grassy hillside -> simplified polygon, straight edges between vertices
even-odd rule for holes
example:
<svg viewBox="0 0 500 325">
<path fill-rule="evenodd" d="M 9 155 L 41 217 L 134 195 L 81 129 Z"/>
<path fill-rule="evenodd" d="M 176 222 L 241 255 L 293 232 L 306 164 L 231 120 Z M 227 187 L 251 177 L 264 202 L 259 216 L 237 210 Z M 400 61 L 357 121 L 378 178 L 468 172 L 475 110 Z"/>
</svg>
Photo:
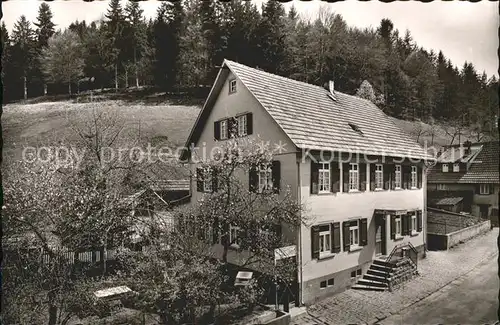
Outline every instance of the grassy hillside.
<svg viewBox="0 0 500 325">
<path fill-rule="evenodd" d="M 32 104 L 11 104 L 4 106 L 2 120 L 4 143 L 4 160 L 6 164 L 13 159 L 19 159 L 23 146 L 52 145 L 62 142 L 70 143 L 78 138 L 71 126 L 71 122 L 80 119 L 83 113 L 88 113 L 95 105 L 119 112 L 125 124 L 125 128 L 133 129 L 140 129 L 141 137 L 154 145 L 157 139 L 167 139 L 170 145 L 175 146 L 184 144 L 200 110 L 200 105 L 187 106 L 183 105 L 141 103 L 115 100 L 108 100 L 96 103 L 51 102 Z M 433 141 L 435 146 L 449 145 L 451 138 L 446 133 L 444 127 L 437 125 L 433 126 L 423 123 L 393 119 L 395 123 L 413 138 L 423 144 L 426 140 L 429 147 Z M 467 138 L 462 137 L 462 142 Z M 123 137 L 127 137 L 126 131 Z"/>
<path fill-rule="evenodd" d="M 54 102 L 34 104 L 12 104 L 4 106 L 3 110 L 2 121 L 4 144 L 4 161 L 8 163 L 12 159 L 19 158 L 24 146 L 53 145 L 62 142 L 70 143 L 78 138 L 71 125 L 86 116 L 92 111 L 93 105 L 98 105 L 117 112 L 120 118 L 124 123 L 124 137 L 130 136 L 128 130 L 132 129 L 139 130 L 141 138 L 154 143 L 156 139 L 167 139 L 170 145 L 183 145 L 199 112 L 199 106 L 188 106 L 163 104 L 157 105 L 146 105 L 138 103 L 131 104 L 123 101 L 108 101 L 96 103 L 78 103 L 66 102 Z"/>
</svg>

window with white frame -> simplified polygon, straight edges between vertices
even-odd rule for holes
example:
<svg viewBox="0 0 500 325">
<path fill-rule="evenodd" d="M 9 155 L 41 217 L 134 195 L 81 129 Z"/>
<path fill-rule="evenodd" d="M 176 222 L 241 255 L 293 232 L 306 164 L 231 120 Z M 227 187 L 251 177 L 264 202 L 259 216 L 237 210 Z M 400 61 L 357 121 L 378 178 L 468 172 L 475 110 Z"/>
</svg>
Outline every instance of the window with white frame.
<svg viewBox="0 0 500 325">
<path fill-rule="evenodd" d="M 229 83 L 229 93 L 235 93 L 236 91 L 236 80 L 234 79 L 235 80 L 231 80 Z"/>
<path fill-rule="evenodd" d="M 486 195 L 490 194 L 490 185 L 488 184 L 480 184 L 480 193 L 478 193 L 482 195 Z"/>
<path fill-rule="evenodd" d="M 460 170 L 459 164 L 455 163 L 457 164 L 453 164 L 453 172 L 459 172 Z"/>
<path fill-rule="evenodd" d="M 223 120 L 221 121 L 220 122 L 220 139 L 228 139 L 228 120 Z"/>
<path fill-rule="evenodd" d="M 240 227 L 230 225 L 229 238 L 229 242 L 231 246 L 239 246 L 239 238 L 238 238 L 240 230 Z"/>
<path fill-rule="evenodd" d="M 356 163 L 352 163 L 350 164 L 349 177 L 349 191 L 357 191 L 359 188 L 359 165 Z"/>
<path fill-rule="evenodd" d="M 354 245 L 354 247 L 359 246 L 359 221 L 356 220 L 355 222 L 351 223 L 351 226 L 349 227 L 350 237 L 350 241 L 351 249 Z"/>
<path fill-rule="evenodd" d="M 331 232 L 330 225 L 321 225 L 319 228 L 319 240 L 320 258 L 324 256 L 332 254 L 331 253 Z"/>
<path fill-rule="evenodd" d="M 273 185 L 272 182 L 272 166 L 270 165 L 262 165 L 259 167 L 258 174 L 257 172 L 258 177 L 259 193 L 261 193 L 266 190 L 271 190 Z"/>
<path fill-rule="evenodd" d="M 417 231 L 417 218 L 416 214 L 412 214 L 414 215 L 411 215 L 411 231 L 412 233 L 416 233 Z"/>
<path fill-rule="evenodd" d="M 400 189 L 402 184 L 401 169 L 401 165 L 396 165 L 395 168 L 395 189 Z"/>
<path fill-rule="evenodd" d="M 378 190 L 383 189 L 383 165 L 381 164 L 376 164 L 375 167 L 375 189 L 377 189 Z"/>
<path fill-rule="evenodd" d="M 411 166 L 411 188 L 417 188 L 418 184 L 417 166 Z"/>
<path fill-rule="evenodd" d="M 320 163 L 319 166 L 318 174 L 319 180 L 319 193 L 325 193 L 330 192 L 330 167 L 329 163 Z"/>
<path fill-rule="evenodd" d="M 449 171 L 449 167 L 448 164 L 443 164 L 442 167 L 442 172 L 447 172 Z"/>
<path fill-rule="evenodd" d="M 238 135 L 239 136 L 245 136 L 247 132 L 247 116 L 246 114 L 237 117 Z"/>
<path fill-rule="evenodd" d="M 447 184 L 437 184 L 437 188 L 438 190 L 442 190 L 443 191 L 448 189 L 448 188 Z"/>
<path fill-rule="evenodd" d="M 401 237 L 402 235 L 402 222 L 401 217 L 396 217 L 395 220 L 395 236 L 397 237 Z"/>
</svg>

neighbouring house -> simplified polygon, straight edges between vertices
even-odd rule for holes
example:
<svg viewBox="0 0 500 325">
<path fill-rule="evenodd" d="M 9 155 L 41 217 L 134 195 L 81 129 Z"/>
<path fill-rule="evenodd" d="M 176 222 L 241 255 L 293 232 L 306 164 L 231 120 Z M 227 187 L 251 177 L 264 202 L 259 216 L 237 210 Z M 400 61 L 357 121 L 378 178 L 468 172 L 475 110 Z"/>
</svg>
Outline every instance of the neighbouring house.
<svg viewBox="0 0 500 325">
<path fill-rule="evenodd" d="M 303 225 L 295 229 L 283 226 L 281 234 L 296 245 L 300 302 L 308 304 L 321 297 L 342 291 L 361 282 L 366 274 L 372 277 L 371 284 L 376 282 L 377 272 L 382 273 L 386 266 L 375 272 L 371 264 L 378 260 L 380 264 L 398 247 L 411 247 L 420 258 L 425 256 L 426 234 L 426 159 L 434 160 L 421 147 L 394 124 L 379 108 L 369 101 L 336 91 L 331 81 L 328 89 L 275 75 L 225 59 L 211 91 L 198 117 L 187 141 L 186 148 L 203 146 L 208 152 L 219 143 L 229 138 L 228 124 L 234 117 L 238 124 L 237 137 L 256 137 L 281 146 L 281 153 L 275 155 L 273 164 L 256 174 L 249 172 L 242 175 L 243 181 L 258 184 L 273 183 L 273 187 L 280 188 L 291 187 L 293 198 L 305 206 L 303 213 L 310 222 L 310 226 Z M 191 183 L 191 203 L 196 204 L 212 187 L 194 176 Z M 192 152 L 184 151 L 181 158 L 190 161 L 193 176 L 197 168 Z M 228 253 L 228 260 L 237 263 L 238 250 Z"/>
<path fill-rule="evenodd" d="M 448 202 L 453 199 L 462 198 L 462 206 L 456 206 L 454 212 L 467 212 L 485 219 L 491 219 L 493 224 L 498 225 L 499 168 L 499 141 L 490 141 L 492 142 L 474 143 L 468 142 L 447 147 L 437 159 L 436 165 L 429 169 L 428 180 L 428 191 L 429 205 L 436 208 L 442 208 L 437 203 Z"/>
</svg>

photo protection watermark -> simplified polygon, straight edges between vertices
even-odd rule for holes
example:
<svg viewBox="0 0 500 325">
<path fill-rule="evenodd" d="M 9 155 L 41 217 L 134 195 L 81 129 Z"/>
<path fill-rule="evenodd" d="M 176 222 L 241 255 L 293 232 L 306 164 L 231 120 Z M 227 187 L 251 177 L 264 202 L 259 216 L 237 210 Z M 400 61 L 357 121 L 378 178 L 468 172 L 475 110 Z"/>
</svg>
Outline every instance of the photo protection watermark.
<svg viewBox="0 0 500 325">
<path fill-rule="evenodd" d="M 433 165 L 442 151 L 435 147 L 424 145 L 420 151 L 416 148 L 400 149 L 386 148 L 365 148 L 354 145 L 342 150 L 325 150 L 310 148 L 288 148 L 286 144 L 280 141 L 274 144 L 270 141 L 252 142 L 251 146 L 243 146 L 226 142 L 216 142 L 209 145 L 205 142 L 198 146 L 192 144 L 188 147 L 184 146 L 171 147 L 167 146 L 154 146 L 148 143 L 146 146 L 120 147 L 81 148 L 72 146 L 27 146 L 22 149 L 22 160 L 29 163 L 37 162 L 44 164 L 53 164 L 57 167 L 72 166 L 78 168 L 87 159 L 97 159 L 103 164 L 122 164 L 126 163 L 139 164 L 147 164 L 162 163 L 166 164 L 179 163 L 205 163 L 227 159 L 244 159 L 245 154 L 254 154 L 265 153 L 275 156 L 287 154 L 299 154 L 302 164 L 311 161 L 315 163 L 329 163 L 333 162 L 346 163 L 362 162 L 367 163 L 399 163 L 408 162 L 417 164 L 423 162 L 427 165 Z M 451 162 L 464 156 L 470 148 L 459 146 L 447 157 Z"/>
</svg>

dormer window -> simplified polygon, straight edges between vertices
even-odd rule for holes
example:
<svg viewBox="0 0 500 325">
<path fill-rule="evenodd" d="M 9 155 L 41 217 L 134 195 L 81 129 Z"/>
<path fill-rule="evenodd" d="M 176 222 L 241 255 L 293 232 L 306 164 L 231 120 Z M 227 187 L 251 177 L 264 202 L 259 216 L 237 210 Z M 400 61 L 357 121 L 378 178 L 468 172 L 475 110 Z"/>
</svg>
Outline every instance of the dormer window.
<svg viewBox="0 0 500 325">
<path fill-rule="evenodd" d="M 442 172 L 446 173 L 447 171 L 448 173 L 449 169 L 448 164 L 443 164 L 442 167 Z"/>
<path fill-rule="evenodd" d="M 348 123 L 348 124 L 353 130 L 361 135 L 363 135 L 363 133 L 358 126 L 352 123 Z"/>
<path fill-rule="evenodd" d="M 229 94 L 236 93 L 237 88 L 236 85 L 236 79 L 234 79 L 229 81 Z"/>
<path fill-rule="evenodd" d="M 453 172 L 459 172 L 460 170 L 459 164 L 458 163 L 454 163 L 456 164 L 453 164 Z"/>
</svg>

